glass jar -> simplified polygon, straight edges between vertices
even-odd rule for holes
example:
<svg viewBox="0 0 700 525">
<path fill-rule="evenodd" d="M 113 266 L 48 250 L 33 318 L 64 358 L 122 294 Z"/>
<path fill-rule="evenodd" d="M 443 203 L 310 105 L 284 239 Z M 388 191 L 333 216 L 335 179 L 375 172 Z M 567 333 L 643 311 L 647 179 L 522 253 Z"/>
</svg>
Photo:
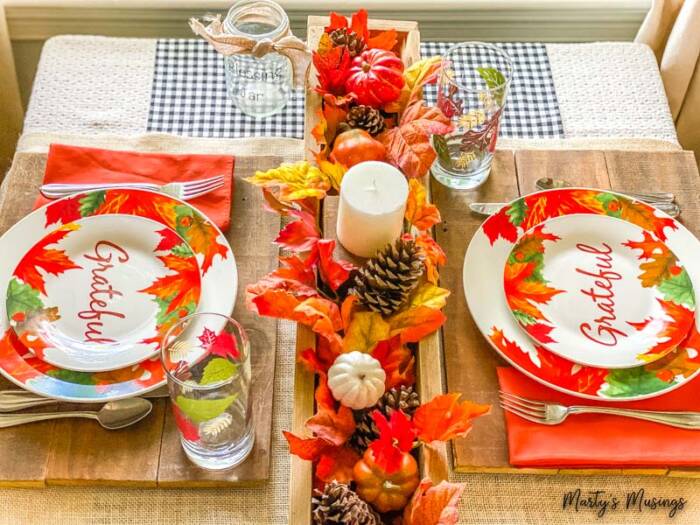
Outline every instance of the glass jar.
<svg viewBox="0 0 700 525">
<path fill-rule="evenodd" d="M 274 115 L 283 109 L 291 96 L 293 83 L 293 68 L 290 60 L 285 56 L 273 51 L 259 58 L 249 55 L 233 55 L 225 57 L 225 71 L 228 94 L 236 106 L 245 114 L 258 118 Z M 241 0 L 231 7 L 224 22 L 224 28 L 227 33 L 243 36 L 259 41 L 266 39 L 274 40 L 287 34 L 289 27 L 288 17 L 280 5 L 270 0 Z"/>
</svg>

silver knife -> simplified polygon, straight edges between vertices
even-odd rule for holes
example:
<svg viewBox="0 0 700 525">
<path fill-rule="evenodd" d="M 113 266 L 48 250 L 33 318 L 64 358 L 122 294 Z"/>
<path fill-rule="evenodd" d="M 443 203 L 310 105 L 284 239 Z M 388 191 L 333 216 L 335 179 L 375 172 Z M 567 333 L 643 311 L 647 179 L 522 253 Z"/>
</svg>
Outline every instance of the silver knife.
<svg viewBox="0 0 700 525">
<path fill-rule="evenodd" d="M 481 215 L 489 216 L 496 213 L 505 206 L 509 205 L 509 203 L 470 203 L 469 208 L 474 212 Z"/>
<path fill-rule="evenodd" d="M 0 392 L 0 413 L 12 412 L 28 408 L 59 403 L 64 403 L 64 401 L 48 398 L 23 390 L 6 390 Z M 157 389 L 140 396 L 146 398 L 165 398 L 169 396 L 168 387 L 161 387 Z"/>
</svg>

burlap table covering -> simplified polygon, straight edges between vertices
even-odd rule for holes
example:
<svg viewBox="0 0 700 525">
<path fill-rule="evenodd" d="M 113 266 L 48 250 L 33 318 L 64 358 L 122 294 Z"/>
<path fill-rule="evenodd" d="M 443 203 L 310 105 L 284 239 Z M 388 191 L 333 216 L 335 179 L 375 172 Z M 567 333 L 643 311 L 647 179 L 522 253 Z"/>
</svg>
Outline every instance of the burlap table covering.
<svg viewBox="0 0 700 525">
<path fill-rule="evenodd" d="M 44 523 L 73 525 L 77 523 L 170 525 L 176 523 L 218 525 L 287 524 L 288 505 L 289 461 L 287 447 L 280 431 L 291 426 L 294 359 L 294 325 L 280 322 L 276 365 L 271 452 L 271 474 L 269 482 L 257 488 L 221 489 L 136 489 L 101 487 L 49 487 L 42 489 L 0 489 L 0 524 Z M 700 480 L 644 477 L 578 476 L 548 476 L 489 474 L 452 474 L 452 480 L 466 482 L 466 488 L 460 507 L 460 524 L 572 524 L 595 522 L 614 524 L 700 523 Z M 12 184 L 3 183 L 0 192 L 0 205 L 24 206 L 29 209 L 34 196 L 29 190 L 43 168 L 48 143 L 55 141 L 72 144 L 132 150 L 245 155 L 276 153 L 292 161 L 303 158 L 303 144 L 299 141 L 284 139 L 250 139 L 216 140 L 187 139 L 162 135 L 149 135 L 136 138 L 55 136 L 42 134 L 23 137 L 13 165 Z M 617 498 L 622 502 L 616 510 L 609 509 L 601 520 L 595 512 L 581 507 L 578 513 L 571 508 L 561 509 L 564 495 L 579 488 L 585 494 L 589 491 L 604 491 L 603 499 Z M 684 498 L 687 503 L 674 518 L 668 517 L 668 510 L 624 510 L 626 493 L 644 489 L 647 498 Z"/>
</svg>

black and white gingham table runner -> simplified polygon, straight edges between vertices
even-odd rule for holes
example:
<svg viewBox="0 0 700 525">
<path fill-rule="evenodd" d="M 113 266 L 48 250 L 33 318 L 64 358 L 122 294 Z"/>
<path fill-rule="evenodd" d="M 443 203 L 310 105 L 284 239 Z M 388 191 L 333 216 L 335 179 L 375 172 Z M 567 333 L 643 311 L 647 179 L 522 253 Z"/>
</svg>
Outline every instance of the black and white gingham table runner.
<svg viewBox="0 0 700 525">
<path fill-rule="evenodd" d="M 304 96 L 301 90 L 295 91 L 291 101 L 281 113 L 264 119 L 256 119 L 242 114 L 227 97 L 223 58 L 204 41 L 195 39 L 161 39 L 157 43 L 153 82 L 147 130 L 151 132 L 163 132 L 187 136 L 227 138 L 254 136 L 279 136 L 303 138 Z M 544 45 L 535 43 L 505 43 L 500 45 L 513 58 L 514 72 L 507 104 L 501 124 L 500 136 L 514 138 L 563 138 L 563 128 L 547 53 Z M 422 56 L 442 55 L 451 44 L 442 42 L 427 42 L 422 44 Z M 434 103 L 432 90 L 426 90 L 426 102 Z"/>
</svg>

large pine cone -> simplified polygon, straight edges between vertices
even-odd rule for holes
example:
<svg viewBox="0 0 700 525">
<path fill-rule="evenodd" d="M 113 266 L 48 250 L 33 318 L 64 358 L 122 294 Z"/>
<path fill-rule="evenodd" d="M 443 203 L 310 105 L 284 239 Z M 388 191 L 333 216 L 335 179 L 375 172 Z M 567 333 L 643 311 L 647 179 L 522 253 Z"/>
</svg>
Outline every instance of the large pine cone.
<svg viewBox="0 0 700 525">
<path fill-rule="evenodd" d="M 379 516 L 371 507 L 346 485 L 333 481 L 327 484 L 323 492 L 316 489 L 312 498 L 312 517 L 314 525 L 381 525 L 381 520 Z"/>
<path fill-rule="evenodd" d="M 423 258 L 413 241 L 405 241 L 400 238 L 393 244 L 389 244 L 374 257 L 370 259 L 358 270 L 352 291 L 365 306 L 386 316 L 393 314 L 403 305 L 416 286 L 423 272 Z"/>
<path fill-rule="evenodd" d="M 379 435 L 378 430 L 371 416 L 372 411 L 376 409 L 380 410 L 387 418 L 390 417 L 393 410 L 400 410 L 411 418 L 420 404 L 420 400 L 418 394 L 412 386 L 400 386 L 387 390 L 374 407 L 356 413 L 356 429 L 349 442 L 351 446 L 361 453 L 363 453 L 372 441 L 378 439 Z"/>
<path fill-rule="evenodd" d="M 379 110 L 370 106 L 363 105 L 359 105 L 351 108 L 347 114 L 346 121 L 350 128 L 356 128 L 365 130 L 373 136 L 377 135 L 383 131 L 385 127 L 385 122 L 384 118 Z"/>
<path fill-rule="evenodd" d="M 330 33 L 330 39 L 334 46 L 339 47 L 345 47 L 352 57 L 358 56 L 365 49 L 365 44 L 362 39 L 354 32 L 346 28 L 338 28 Z"/>
</svg>

